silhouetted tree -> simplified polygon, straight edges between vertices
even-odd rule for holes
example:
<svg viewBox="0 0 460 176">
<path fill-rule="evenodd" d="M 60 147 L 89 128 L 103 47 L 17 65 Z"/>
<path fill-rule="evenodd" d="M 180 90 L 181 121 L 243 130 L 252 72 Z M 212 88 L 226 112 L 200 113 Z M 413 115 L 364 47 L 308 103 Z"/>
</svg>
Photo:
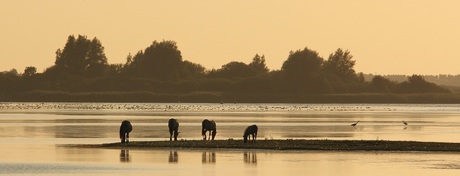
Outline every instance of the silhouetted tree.
<svg viewBox="0 0 460 176">
<path fill-rule="evenodd" d="M 252 62 L 248 65 L 257 75 L 261 75 L 268 74 L 269 70 L 267 66 L 266 65 L 265 61 L 265 57 L 264 55 L 260 56 L 261 55 L 256 54 L 253 59 Z"/>
<path fill-rule="evenodd" d="M 180 77 L 184 79 L 200 79 L 204 77 L 205 73 L 205 69 L 202 65 L 198 64 L 188 61 L 183 61 L 182 66 L 181 72 L 180 73 Z"/>
<path fill-rule="evenodd" d="M 287 60 L 283 64 L 281 70 L 284 75 L 283 80 L 286 91 L 294 93 L 315 93 L 323 91 L 324 81 L 321 75 L 323 60 L 316 51 L 306 48 L 302 50 L 291 51 L 289 56 Z"/>
<path fill-rule="evenodd" d="M 19 74 L 17 70 L 13 68 L 14 69 L 9 70 L 11 71 L 6 71 L 0 72 L 1 76 L 3 77 L 18 78 L 19 78 L 20 75 Z"/>
<path fill-rule="evenodd" d="M 20 76 L 16 69 L 12 69 L 9 71 L 0 72 L 0 91 L 13 92 L 15 92 L 19 90 L 19 84 Z"/>
<path fill-rule="evenodd" d="M 436 84 L 425 81 L 425 80 L 422 76 L 418 75 L 413 75 L 409 77 L 408 76 L 408 81 L 403 82 L 398 85 L 397 92 L 400 93 L 449 93 L 451 92 L 447 89 L 436 85 Z"/>
<path fill-rule="evenodd" d="M 218 74 L 219 73 L 221 77 L 229 79 L 240 78 L 250 77 L 255 75 L 255 71 L 250 68 L 247 64 L 240 62 L 232 61 L 234 62 L 230 62 L 222 66 L 222 68 L 218 70 Z"/>
<path fill-rule="evenodd" d="M 122 74 L 123 70 L 123 64 L 110 64 L 107 69 L 107 76 L 120 76 Z"/>
<path fill-rule="evenodd" d="M 27 67 L 26 67 L 24 71 L 23 76 L 25 76 L 29 77 L 35 75 L 37 73 L 37 69 L 35 67 L 31 66 Z"/>
<path fill-rule="evenodd" d="M 398 84 L 395 82 L 391 81 L 388 79 L 381 76 L 375 76 L 372 80 L 370 84 L 371 84 L 371 91 L 374 92 L 378 92 L 389 93 L 393 92 L 395 87 Z"/>
<path fill-rule="evenodd" d="M 79 35 L 77 39 L 72 35 L 70 35 L 63 49 L 58 49 L 56 52 L 56 56 L 55 67 L 48 71 L 54 70 L 54 72 L 61 71 L 65 73 L 56 73 L 59 74 L 65 74 L 85 76 L 101 76 L 104 72 L 107 66 L 107 59 L 104 53 L 104 49 L 100 42 L 97 38 L 90 40 L 85 36 Z"/>
<path fill-rule="evenodd" d="M 127 72 L 131 74 L 153 78 L 153 79 L 174 81 L 178 79 L 179 77 L 182 65 L 182 58 L 181 53 L 178 49 L 176 42 L 172 41 L 165 41 L 159 42 L 155 41 L 143 51 L 139 51 L 132 59 L 129 55 L 125 66 L 128 70 Z"/>
<path fill-rule="evenodd" d="M 103 75 L 105 71 L 108 66 L 107 59 L 104 52 L 104 48 L 101 44 L 101 43 L 97 38 L 93 38 L 90 45 L 88 50 L 87 57 L 85 60 L 85 75 L 90 76 L 98 76 Z"/>
<path fill-rule="evenodd" d="M 332 54 L 330 54 L 328 60 L 324 62 L 324 71 L 335 78 L 335 79 L 331 81 L 355 81 L 356 79 L 356 74 L 354 69 L 355 61 L 351 59 L 353 58 L 353 57 L 348 50 L 344 51 L 343 50 L 339 48 Z"/>
</svg>

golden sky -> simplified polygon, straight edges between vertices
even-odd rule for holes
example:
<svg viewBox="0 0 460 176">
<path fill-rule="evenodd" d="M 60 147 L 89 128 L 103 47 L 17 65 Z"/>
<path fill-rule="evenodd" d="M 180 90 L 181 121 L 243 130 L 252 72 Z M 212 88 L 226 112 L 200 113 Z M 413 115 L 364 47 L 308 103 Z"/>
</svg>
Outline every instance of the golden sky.
<svg viewBox="0 0 460 176">
<path fill-rule="evenodd" d="M 201 64 L 207 68 L 218 68 L 231 61 L 250 62 L 255 54 L 265 55 L 267 64 L 270 69 L 280 69 L 291 51 L 307 47 L 320 53 L 325 59 L 338 48 L 349 50 L 356 61 L 355 71 L 360 72 L 378 74 L 460 74 L 460 28 L 460 1 L 456 0 L 347 0 L 290 0 L 286 1 L 272 0 L 243 0 L 223 1 L 209 0 L 193 1 L 185 0 L 181 1 L 173 0 L 164 1 L 144 0 L 80 0 L 76 1 L 64 0 L 0 0 L 0 71 L 15 69 L 22 73 L 26 66 L 35 66 L 39 72 L 55 64 L 55 50 L 63 48 L 69 35 L 85 35 L 89 38 L 97 37 L 105 48 L 109 63 L 125 63 L 128 53 L 134 54 L 150 45 L 153 41 L 170 40 L 176 41 L 184 59 Z"/>
</svg>

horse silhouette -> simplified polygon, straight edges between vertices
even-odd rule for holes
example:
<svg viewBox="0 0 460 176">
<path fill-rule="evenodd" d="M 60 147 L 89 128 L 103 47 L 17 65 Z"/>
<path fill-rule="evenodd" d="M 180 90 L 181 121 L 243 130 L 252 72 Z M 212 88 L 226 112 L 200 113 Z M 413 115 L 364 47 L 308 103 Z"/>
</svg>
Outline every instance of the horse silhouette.
<svg viewBox="0 0 460 176">
<path fill-rule="evenodd" d="M 174 141 L 177 141 L 177 137 L 179 133 L 178 131 L 179 125 L 178 121 L 176 119 L 172 118 L 170 120 L 169 118 L 168 124 L 170 136 L 170 141 L 172 141 L 172 137 L 174 134 Z"/>
<path fill-rule="evenodd" d="M 248 126 L 244 132 L 243 139 L 244 137 L 244 143 L 246 143 L 248 139 L 248 136 L 252 135 L 252 140 L 253 138 L 252 142 L 256 142 L 255 141 L 257 137 L 257 133 L 258 129 L 257 125 L 250 125 L 252 126 Z M 250 140 L 250 137 L 249 138 Z"/>
<path fill-rule="evenodd" d="M 132 130 L 132 126 L 130 122 L 128 120 L 124 120 L 121 124 L 119 132 L 120 135 L 121 143 L 129 143 L 129 134 Z"/>
<path fill-rule="evenodd" d="M 202 132 L 203 140 L 206 140 L 206 132 L 209 131 L 209 139 L 207 140 L 210 140 L 212 134 L 212 139 L 213 141 L 217 132 L 216 131 L 216 123 L 212 120 L 205 119 L 204 121 L 203 119 L 202 126 Z"/>
</svg>

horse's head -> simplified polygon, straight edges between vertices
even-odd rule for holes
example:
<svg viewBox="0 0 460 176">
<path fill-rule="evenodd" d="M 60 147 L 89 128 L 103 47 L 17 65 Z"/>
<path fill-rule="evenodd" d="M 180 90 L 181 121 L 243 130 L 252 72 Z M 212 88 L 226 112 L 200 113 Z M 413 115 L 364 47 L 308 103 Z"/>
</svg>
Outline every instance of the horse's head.
<svg viewBox="0 0 460 176">
<path fill-rule="evenodd" d="M 202 136 L 205 136 L 207 131 L 204 129 L 202 131 Z"/>
<path fill-rule="evenodd" d="M 248 135 L 245 134 L 243 137 L 244 144 L 245 143 L 247 143 L 247 139 Z"/>
</svg>

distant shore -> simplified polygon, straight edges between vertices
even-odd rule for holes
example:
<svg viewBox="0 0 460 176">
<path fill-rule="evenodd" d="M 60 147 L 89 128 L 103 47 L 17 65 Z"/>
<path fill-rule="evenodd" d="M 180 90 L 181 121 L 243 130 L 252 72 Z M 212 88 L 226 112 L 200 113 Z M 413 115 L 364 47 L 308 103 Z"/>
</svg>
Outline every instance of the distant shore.
<svg viewBox="0 0 460 176">
<path fill-rule="evenodd" d="M 167 141 L 135 141 L 127 144 L 115 143 L 109 143 L 97 145 L 68 145 L 71 147 L 107 148 L 140 149 L 210 149 L 250 149 L 273 150 L 308 150 L 331 151 L 419 151 L 442 152 L 460 152 L 460 143 L 432 142 L 402 141 L 369 140 L 290 140 L 259 140 L 254 143 L 245 143 L 241 140 L 233 140 L 219 140 L 211 141 L 193 140 Z"/>
<path fill-rule="evenodd" d="M 208 92 L 200 92 L 177 94 L 166 94 L 142 91 L 132 92 L 88 92 L 84 93 L 72 92 L 50 91 L 30 91 L 26 92 L 22 92 L 3 94 L 0 91 L 0 102 L 114 102 L 118 103 L 122 102 L 127 103 L 214 103 L 392 103 L 414 103 L 418 104 L 422 103 L 437 104 L 456 104 L 460 103 L 460 93 L 430 93 L 408 94 L 376 93 L 360 93 L 338 94 L 266 94 L 250 93 L 252 94 L 236 93 Z"/>
</svg>

